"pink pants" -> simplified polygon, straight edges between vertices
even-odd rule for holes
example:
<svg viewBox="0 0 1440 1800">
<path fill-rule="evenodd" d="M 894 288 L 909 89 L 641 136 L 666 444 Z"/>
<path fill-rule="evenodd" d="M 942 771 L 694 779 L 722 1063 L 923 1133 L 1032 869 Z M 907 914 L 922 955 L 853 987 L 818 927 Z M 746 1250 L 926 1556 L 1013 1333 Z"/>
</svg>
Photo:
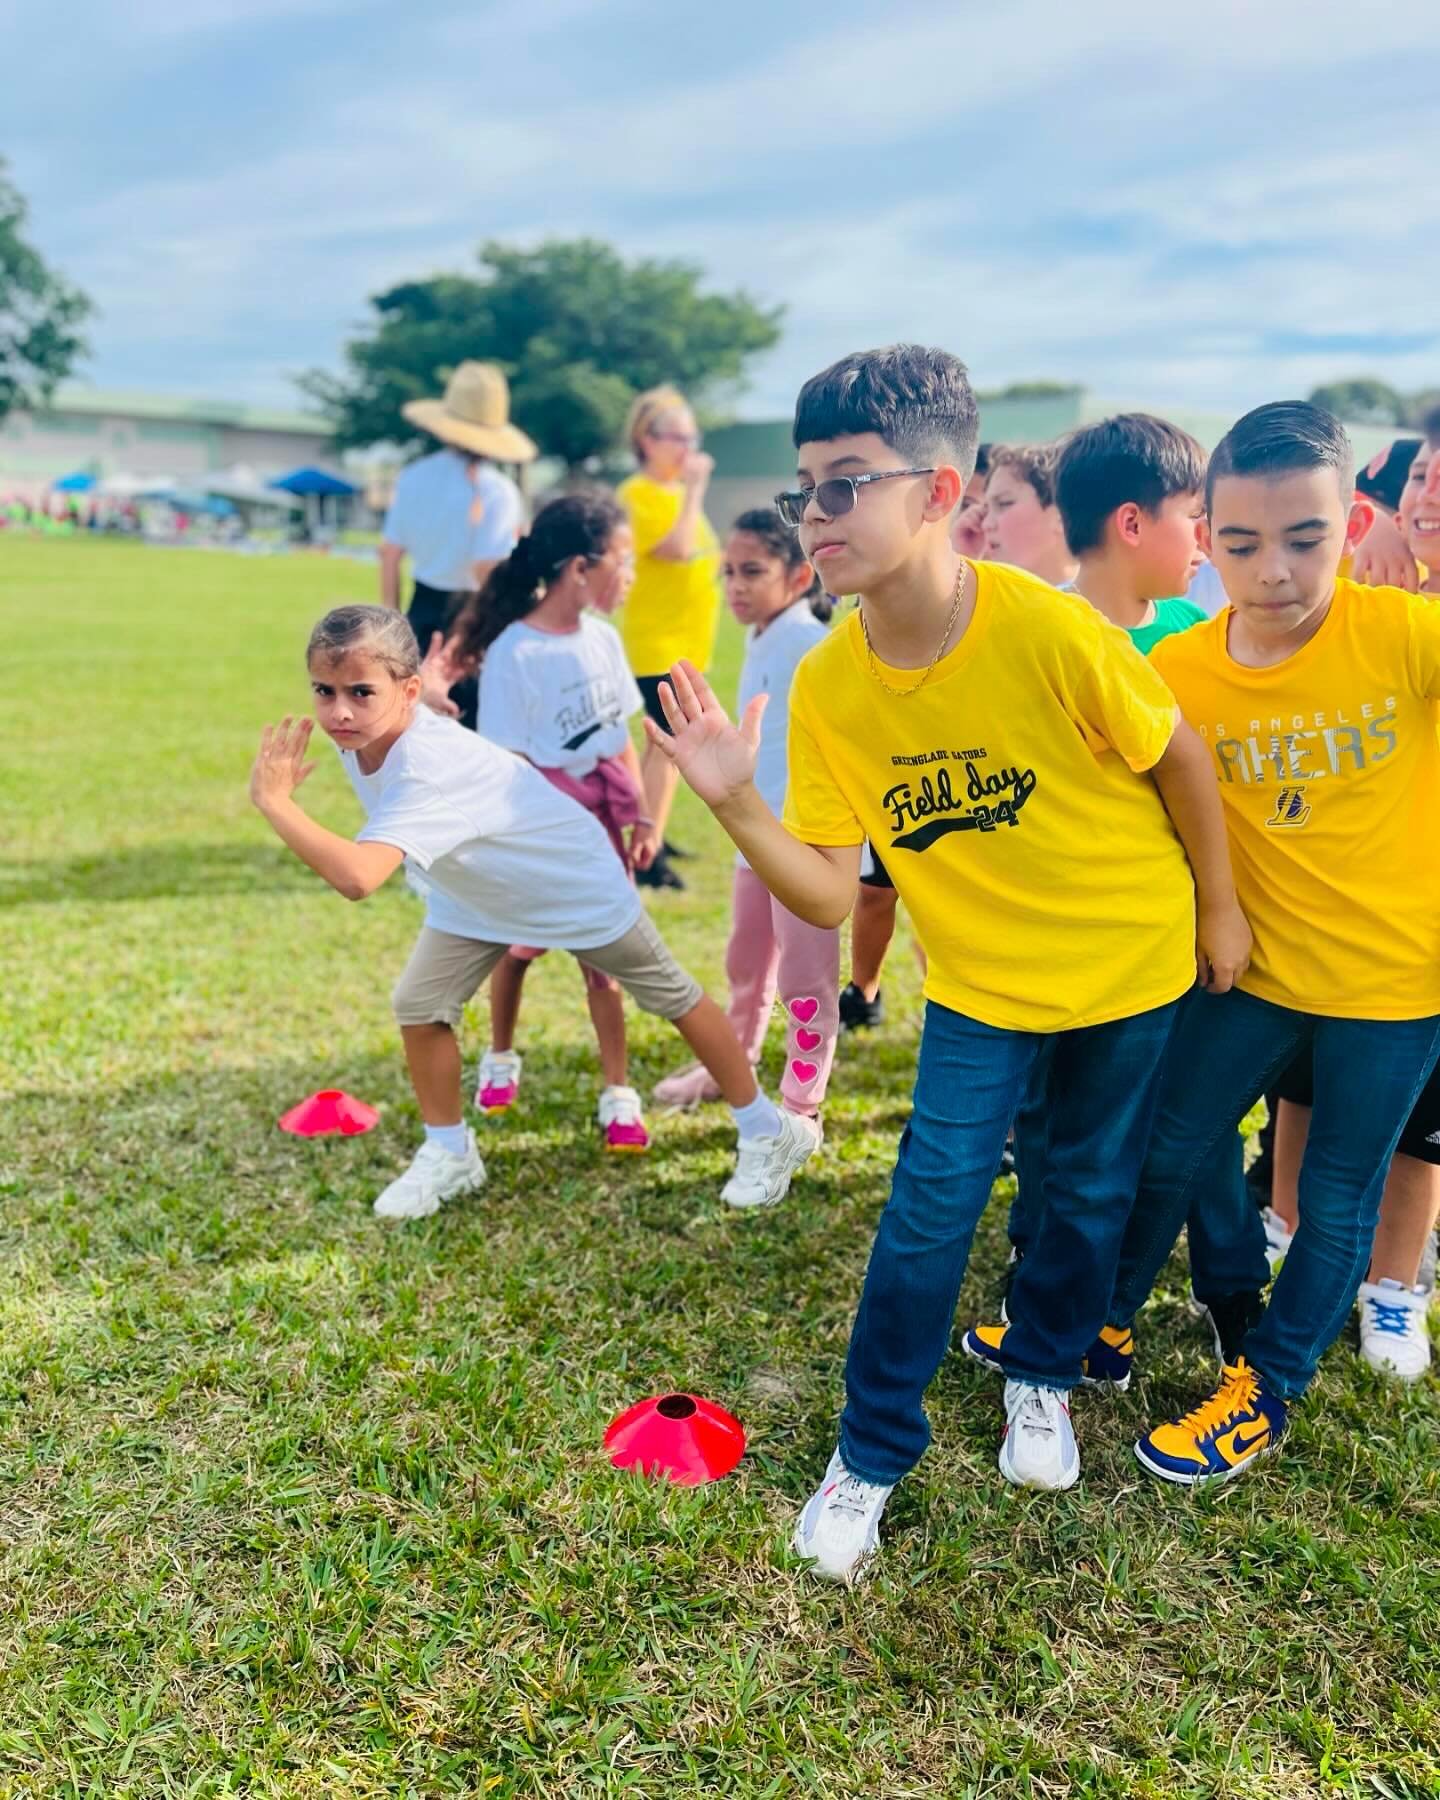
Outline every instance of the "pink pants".
<svg viewBox="0 0 1440 1800">
<path fill-rule="evenodd" d="M 781 1102 L 792 1112 L 814 1117 L 823 1101 L 835 1053 L 838 1029 L 839 931 L 811 926 L 783 908 L 749 867 L 739 866 L 734 875 L 732 929 L 726 950 L 730 1021 L 750 1061 L 758 1062 L 778 989 L 787 1027 L 786 1064 L 780 1087 Z"/>
</svg>

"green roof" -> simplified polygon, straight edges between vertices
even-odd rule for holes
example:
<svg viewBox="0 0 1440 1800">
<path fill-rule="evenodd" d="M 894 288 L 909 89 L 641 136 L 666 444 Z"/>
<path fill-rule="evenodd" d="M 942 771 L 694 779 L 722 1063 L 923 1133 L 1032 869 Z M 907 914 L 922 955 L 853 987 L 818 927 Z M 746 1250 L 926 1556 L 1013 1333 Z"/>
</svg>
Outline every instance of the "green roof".
<svg viewBox="0 0 1440 1800">
<path fill-rule="evenodd" d="M 323 416 L 282 409 L 246 406 L 228 402 L 139 390 L 95 389 L 67 383 L 58 390 L 44 411 L 67 415 L 124 416 L 284 432 L 327 435 L 330 427 Z"/>
</svg>

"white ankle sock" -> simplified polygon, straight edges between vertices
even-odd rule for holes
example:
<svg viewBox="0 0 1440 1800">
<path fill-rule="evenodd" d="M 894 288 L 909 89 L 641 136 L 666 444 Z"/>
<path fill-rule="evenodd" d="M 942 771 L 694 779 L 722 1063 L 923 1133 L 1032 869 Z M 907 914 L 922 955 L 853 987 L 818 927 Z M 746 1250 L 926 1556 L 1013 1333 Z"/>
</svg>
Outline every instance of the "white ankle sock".
<svg viewBox="0 0 1440 1800">
<path fill-rule="evenodd" d="M 468 1150 L 468 1134 L 466 1126 L 462 1123 L 438 1126 L 427 1124 L 424 1127 L 426 1141 L 436 1143 L 455 1157 L 464 1157 Z"/>
<path fill-rule="evenodd" d="M 740 1138 L 750 1139 L 776 1136 L 780 1132 L 781 1124 L 778 1112 L 773 1102 L 763 1091 L 758 1091 L 755 1099 L 742 1108 L 730 1107 Z"/>
</svg>

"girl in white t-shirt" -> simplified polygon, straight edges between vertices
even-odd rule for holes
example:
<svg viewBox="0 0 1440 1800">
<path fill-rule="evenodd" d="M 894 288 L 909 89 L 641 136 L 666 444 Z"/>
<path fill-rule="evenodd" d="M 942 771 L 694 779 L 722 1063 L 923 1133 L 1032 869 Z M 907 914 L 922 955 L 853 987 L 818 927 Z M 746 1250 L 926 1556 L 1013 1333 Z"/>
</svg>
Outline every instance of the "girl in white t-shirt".
<svg viewBox="0 0 1440 1800">
<path fill-rule="evenodd" d="M 812 926 L 785 909 L 737 854 L 734 878 L 732 925 L 726 956 L 731 1022 L 752 1063 L 758 1062 L 778 989 L 787 1031 L 787 1056 L 780 1092 L 785 1110 L 817 1119 L 833 1063 L 838 1027 L 839 931 Z M 759 694 L 767 694 L 755 775 L 757 790 L 777 817 L 783 810 L 787 780 L 788 694 L 798 662 L 825 635 L 831 607 L 800 547 L 797 534 L 784 526 L 772 508 L 742 512 L 725 545 L 721 572 L 728 604 L 749 633 L 737 708 L 741 714 Z M 686 1107 L 721 1097 L 713 1077 L 698 1063 L 656 1085 L 655 1100 L 662 1104 Z"/>
<path fill-rule="evenodd" d="M 425 924 L 392 998 L 426 1135 L 409 1169 L 381 1193 L 374 1210 L 386 1217 L 421 1217 L 485 1180 L 474 1133 L 463 1124 L 458 1026 L 466 1003 L 515 940 L 570 950 L 617 979 L 642 1008 L 671 1020 L 714 1076 L 733 1111 L 740 1137 L 737 1166 L 723 1197 L 736 1207 L 775 1204 L 818 1142 L 818 1130 L 779 1111 L 760 1091 L 727 1018 L 675 961 L 649 920 L 602 827 L 526 762 L 420 704 L 422 677 L 413 631 L 397 611 L 348 605 L 326 615 L 312 633 L 307 657 L 317 721 L 334 743 L 369 820 L 354 843 L 316 824 L 295 804 L 294 793 L 314 766 L 305 762 L 312 720 L 265 729 L 251 777 L 251 798 L 284 843 L 347 899 L 364 900 L 403 864 L 427 895 Z"/>
<path fill-rule="evenodd" d="M 644 707 L 618 634 L 607 618 L 622 604 L 634 576 L 633 541 L 626 513 L 608 493 L 593 491 L 563 495 L 541 508 L 529 533 L 492 572 L 478 598 L 467 610 L 450 656 L 458 667 L 479 667 L 478 732 L 528 760 L 557 787 L 600 819 L 626 871 L 650 866 L 659 848 L 659 834 L 644 813 L 639 763 L 627 722 Z M 587 999 L 599 1049 L 604 1086 L 598 1101 L 598 1120 L 608 1150 L 641 1153 L 650 1145 L 638 1093 L 629 1084 L 623 992 L 617 980 L 582 959 Z M 488 1116 L 509 1110 L 518 1096 L 523 1061 L 514 1046 L 526 970 L 545 947 L 516 942 L 490 978 L 491 1044 L 478 1073 L 477 1103 Z"/>
</svg>

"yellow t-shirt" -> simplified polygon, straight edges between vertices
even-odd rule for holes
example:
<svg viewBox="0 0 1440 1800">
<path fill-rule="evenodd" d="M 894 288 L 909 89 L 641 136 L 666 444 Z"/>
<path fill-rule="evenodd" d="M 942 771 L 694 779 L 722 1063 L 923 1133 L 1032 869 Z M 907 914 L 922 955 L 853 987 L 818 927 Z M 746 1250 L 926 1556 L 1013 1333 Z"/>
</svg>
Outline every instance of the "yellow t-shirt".
<svg viewBox="0 0 1440 1800">
<path fill-rule="evenodd" d="M 684 499 L 680 485 L 666 486 L 639 472 L 621 484 L 616 495 L 627 512 L 635 539 L 636 579 L 620 615 L 620 628 L 632 669 L 638 675 L 664 675 L 675 661 L 688 657 L 701 671 L 707 670 L 713 651 L 721 599 L 718 577 L 718 542 L 707 518 L 700 516 L 695 555 L 686 563 L 663 560 L 652 555 L 653 547 L 667 536 L 676 523 Z"/>
<path fill-rule="evenodd" d="M 1440 1013 L 1440 846 L 1440 743 L 1435 700 L 1440 694 L 1440 607 L 1394 588 L 1368 587 L 1340 578 L 1327 617 L 1310 642 L 1278 666 L 1257 670 L 1237 664 L 1228 653 L 1229 606 L 1213 620 L 1157 645 L 1151 660 L 1171 685 L 1186 718 L 1212 749 L 1227 819 L 1239 899 L 1255 934 L 1254 954 L 1242 988 L 1266 1000 L 1313 1014 L 1347 1018 L 1408 1019 Z"/>
<path fill-rule="evenodd" d="M 926 997 L 992 1026 L 1051 1033 L 1128 1017 L 1179 998 L 1195 981 L 1194 891 L 1185 855 L 1148 771 L 1163 755 L 1178 719 L 1173 696 L 1126 636 L 1085 602 L 1011 567 L 978 563 L 975 612 L 966 633 L 913 697 L 888 694 L 870 671 L 858 614 L 851 614 L 801 662 L 791 688 L 786 825 L 796 837 L 821 846 L 853 845 L 868 836 L 880 855 L 929 955 Z M 914 684 L 918 672 L 879 667 L 895 687 Z"/>
</svg>

